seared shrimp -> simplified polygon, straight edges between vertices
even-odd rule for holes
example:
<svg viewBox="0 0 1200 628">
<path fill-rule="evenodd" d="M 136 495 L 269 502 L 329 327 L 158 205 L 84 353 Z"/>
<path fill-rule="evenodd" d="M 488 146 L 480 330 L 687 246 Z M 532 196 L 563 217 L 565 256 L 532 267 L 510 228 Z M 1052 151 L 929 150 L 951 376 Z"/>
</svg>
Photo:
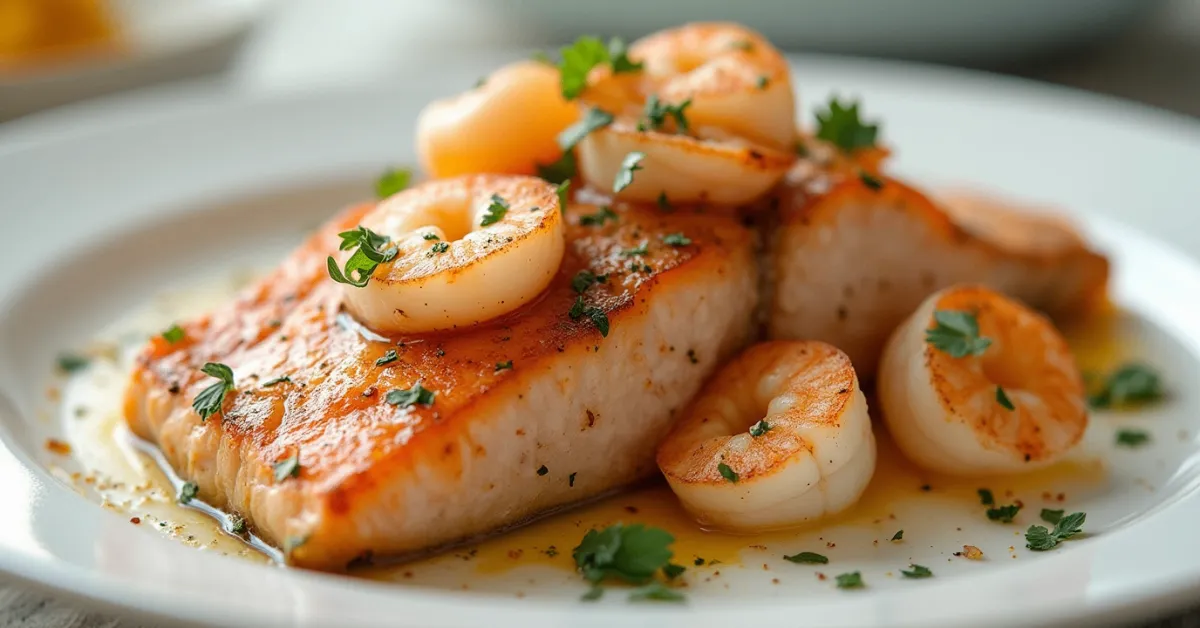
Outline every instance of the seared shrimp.
<svg viewBox="0 0 1200 628">
<path fill-rule="evenodd" d="M 559 85 L 559 75 L 553 67 L 533 61 L 523 61 L 506 66 L 489 75 L 481 85 L 462 94 L 428 104 L 418 118 L 416 136 L 417 150 L 422 169 L 434 178 L 476 173 L 533 174 L 537 163 L 551 163 L 563 154 L 556 140 L 558 134 L 579 118 L 579 106 L 563 99 Z"/>
<path fill-rule="evenodd" d="M 761 35 L 744 27 L 727 23 L 699 23 L 662 31 L 632 44 L 629 57 L 643 64 L 642 72 L 616 74 L 597 70 L 582 99 L 616 116 L 616 123 L 592 132 L 579 144 L 579 169 L 584 180 L 596 188 L 610 189 L 626 155 L 637 151 L 646 155 L 632 184 L 616 193 L 619 199 L 651 202 L 664 195 L 673 202 L 709 202 L 734 205 L 747 203 L 761 196 L 783 176 L 794 159 L 795 101 L 787 60 Z M 677 111 L 663 118 L 664 108 Z"/>
<path fill-rule="evenodd" d="M 364 286 L 346 285 L 345 305 L 364 325 L 383 333 L 412 333 L 459 328 L 491 319 L 509 312 L 536 297 L 556 275 L 564 253 L 564 226 L 555 187 L 536 177 L 483 175 L 433 181 L 400 193 L 384 201 L 364 218 L 361 226 L 385 240 L 379 247 L 385 259 L 370 273 Z"/>
<path fill-rule="evenodd" d="M 959 285 L 931 295 L 893 334 L 883 354 L 878 381 L 879 397 L 884 417 L 897 444 L 912 461 L 924 467 L 949 474 L 968 475 L 1017 472 L 1043 467 L 1060 459 L 1080 441 L 1088 422 L 1084 384 L 1066 342 L 1046 317 L 985 287 Z"/>
<path fill-rule="evenodd" d="M 717 372 L 659 447 L 657 463 L 684 507 L 703 524 L 725 529 L 749 531 L 784 527 L 811 521 L 847 508 L 859 498 L 873 474 L 876 454 L 866 401 L 848 357 L 833 346 L 816 341 L 775 341 L 755 345 Z"/>
</svg>

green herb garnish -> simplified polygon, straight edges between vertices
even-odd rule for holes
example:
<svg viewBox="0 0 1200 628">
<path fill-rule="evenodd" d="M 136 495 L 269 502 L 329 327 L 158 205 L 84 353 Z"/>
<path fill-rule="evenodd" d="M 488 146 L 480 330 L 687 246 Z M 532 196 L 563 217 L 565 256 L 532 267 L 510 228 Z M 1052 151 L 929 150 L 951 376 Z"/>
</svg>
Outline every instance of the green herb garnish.
<svg viewBox="0 0 1200 628">
<path fill-rule="evenodd" d="M 992 343 L 991 339 L 980 336 L 976 317 L 968 312 L 948 310 L 939 310 L 934 312 L 935 327 L 926 330 L 926 341 L 930 344 L 954 358 L 961 358 L 971 355 L 980 356 Z"/>
<path fill-rule="evenodd" d="M 1011 411 L 1015 410 L 1015 406 L 1009 398 L 1003 388 L 997 385 L 995 396 L 997 403 L 1006 409 Z"/>
<path fill-rule="evenodd" d="M 589 134 L 594 131 L 612 124 L 614 116 L 606 111 L 592 106 L 580 120 L 563 130 L 557 137 L 557 142 L 562 151 L 570 151 Z"/>
<path fill-rule="evenodd" d="M 648 254 L 648 242 L 643 241 L 639 246 L 621 251 L 620 255 L 624 257 L 644 256 Z"/>
<path fill-rule="evenodd" d="M 198 484 L 191 482 L 185 482 L 180 488 L 178 496 L 178 502 L 182 504 L 187 504 L 198 496 Z"/>
<path fill-rule="evenodd" d="M 431 247 L 429 253 L 426 255 L 440 254 L 446 252 L 450 247 L 449 243 L 440 241 L 434 243 Z"/>
<path fill-rule="evenodd" d="M 228 516 L 228 526 L 230 533 L 237 535 L 241 535 L 245 533 L 246 529 L 246 522 L 243 517 L 235 513 Z"/>
<path fill-rule="evenodd" d="M 1040 518 L 1044 521 L 1051 524 L 1057 524 L 1063 517 L 1065 513 L 1065 510 L 1042 509 L 1040 513 Z"/>
<path fill-rule="evenodd" d="M 838 588 L 842 589 L 861 588 L 865 586 L 860 572 L 856 571 L 837 575 L 835 579 Z"/>
<path fill-rule="evenodd" d="M 400 389 L 395 389 L 386 393 L 385 398 L 386 403 L 399 407 L 406 408 L 416 404 L 427 406 L 433 405 L 436 396 L 436 392 L 425 388 L 418 382 L 409 389 L 404 390 Z"/>
<path fill-rule="evenodd" d="M 57 365 L 60 370 L 66 373 L 73 373 L 85 369 L 90 363 L 90 359 L 84 356 L 74 354 L 64 353 L 57 356 Z"/>
<path fill-rule="evenodd" d="M 894 542 L 895 541 L 899 541 L 903 539 L 904 532 L 902 528 L 901 530 L 897 531 L 890 540 Z"/>
<path fill-rule="evenodd" d="M 568 313 L 569 317 L 573 320 L 578 320 L 584 317 L 588 318 L 601 333 L 603 337 L 607 337 L 610 328 L 608 319 L 604 310 L 595 306 L 585 306 L 581 294 L 577 299 Z"/>
<path fill-rule="evenodd" d="M 169 343 L 174 344 L 184 339 L 185 335 L 185 330 L 177 324 L 173 324 L 166 330 L 160 336 Z"/>
<path fill-rule="evenodd" d="M 589 582 L 596 586 L 609 577 L 635 584 L 644 584 L 650 581 L 659 570 L 667 567 L 674 554 L 669 546 L 676 540 L 671 534 L 659 528 L 647 527 L 641 524 L 625 525 L 618 523 L 601 530 L 590 529 L 572 553 L 577 567 Z"/>
<path fill-rule="evenodd" d="M 598 38 L 590 36 L 579 37 L 572 45 L 561 49 L 560 54 L 561 59 L 558 65 L 560 72 L 561 89 L 563 97 L 568 100 L 576 99 L 586 87 L 588 74 L 594 67 L 607 63 L 611 65 L 614 74 L 634 72 L 642 70 L 642 64 L 631 61 L 628 56 L 626 44 L 619 38 L 612 38 L 607 46 Z"/>
<path fill-rule="evenodd" d="M 422 238 L 427 241 L 439 241 L 440 237 L 433 233 L 425 233 Z"/>
<path fill-rule="evenodd" d="M 282 375 L 269 380 L 262 383 L 261 386 L 263 388 L 268 388 L 272 387 L 281 383 L 291 383 L 292 381 L 289 375 Z"/>
<path fill-rule="evenodd" d="M 568 479 L 569 483 L 569 487 L 573 487 L 575 482 L 575 479 L 577 475 L 577 472 L 573 472 L 569 474 Z"/>
<path fill-rule="evenodd" d="M 1162 400 L 1164 392 L 1160 377 L 1157 372 L 1148 366 L 1134 363 L 1124 365 L 1105 378 L 1099 391 L 1090 395 L 1089 401 L 1093 408 L 1109 408 L 1133 405 Z"/>
<path fill-rule="evenodd" d="M 496 194 L 491 195 L 491 202 L 487 208 L 487 212 L 480 222 L 480 227 L 485 227 L 496 223 L 502 220 L 510 208 L 509 204 L 503 198 Z"/>
<path fill-rule="evenodd" d="M 915 579 L 932 577 L 933 575 L 932 571 L 928 568 L 924 566 L 914 564 L 910 564 L 911 570 L 901 570 L 902 576 L 909 578 L 915 578 Z"/>
<path fill-rule="evenodd" d="M 685 134 L 690 130 L 686 117 L 685 111 L 692 103 L 690 97 L 677 105 L 673 105 L 662 103 L 656 95 L 651 95 L 646 102 L 642 117 L 637 124 L 637 130 L 642 132 L 647 131 L 657 131 L 662 129 L 669 119 L 675 122 L 677 134 Z"/>
<path fill-rule="evenodd" d="M 681 233 L 674 233 L 663 236 L 662 239 L 663 243 L 672 246 L 687 246 L 692 244 L 692 240 Z"/>
<path fill-rule="evenodd" d="M 634 151 L 626 155 L 621 164 L 620 169 L 614 180 L 613 187 L 613 192 L 618 193 L 630 185 L 633 180 L 633 172 L 643 169 L 640 163 L 646 156 L 644 152 Z"/>
<path fill-rule="evenodd" d="M 977 490 L 982 505 L 991 506 L 995 504 L 994 496 L 991 490 L 985 488 L 981 488 Z"/>
<path fill-rule="evenodd" d="M 673 210 L 673 208 L 669 200 L 665 191 L 662 191 L 658 197 L 656 203 L 660 211 L 669 212 Z"/>
<path fill-rule="evenodd" d="M 599 207 L 597 213 L 580 216 L 580 226 L 602 226 L 607 220 L 618 221 L 619 215 L 608 206 L 604 205 Z"/>
<path fill-rule="evenodd" d="M 884 183 L 882 179 L 876 177 L 865 171 L 860 171 L 859 176 L 861 182 L 868 188 L 873 191 L 879 191 L 884 187 Z"/>
<path fill-rule="evenodd" d="M 327 260 L 328 273 L 333 280 L 341 283 L 358 287 L 366 286 L 377 267 L 394 259 L 397 253 L 396 247 L 381 249 L 391 242 L 389 237 L 378 234 L 360 225 L 357 229 L 337 234 L 342 240 L 338 250 L 357 249 L 346 262 L 343 270 L 339 270 L 335 260 L 331 255 Z"/>
<path fill-rule="evenodd" d="M 842 105 L 835 96 L 830 101 L 825 111 L 817 113 L 818 128 L 817 137 L 832 143 L 844 152 L 852 152 L 860 149 L 874 147 L 878 132 L 878 124 L 867 124 L 859 118 L 858 102 L 852 102 L 847 105 Z"/>
<path fill-rule="evenodd" d="M 1027 548 L 1036 551 L 1044 551 L 1052 549 L 1062 542 L 1080 533 L 1087 513 L 1077 512 L 1062 517 L 1055 525 L 1052 531 L 1042 526 L 1032 526 L 1026 531 Z"/>
<path fill-rule="evenodd" d="M 826 564 L 830 561 L 826 556 L 816 553 L 804 551 L 793 555 L 787 555 L 783 556 L 784 559 L 791 562 L 801 564 Z"/>
<path fill-rule="evenodd" d="M 558 201 L 560 205 L 560 212 L 565 212 L 568 202 L 568 195 L 571 181 L 570 183 L 569 177 L 567 180 L 563 180 L 557 185 L 556 190 Z"/>
<path fill-rule="evenodd" d="M 395 349 L 389 349 L 384 355 L 376 360 L 375 365 L 378 366 L 383 366 L 398 360 L 398 355 Z"/>
<path fill-rule="evenodd" d="M 232 370 L 226 364 L 208 362 L 200 370 L 205 374 L 218 379 L 219 381 L 202 390 L 194 399 L 192 406 L 200 416 L 203 422 L 213 415 L 221 412 L 227 393 L 235 390 L 234 376 Z"/>
<path fill-rule="evenodd" d="M 597 275 L 589 270 L 579 270 L 573 278 L 571 284 L 573 290 L 580 294 L 586 292 L 589 288 L 597 283 L 603 283 L 607 282 L 608 274 Z"/>
<path fill-rule="evenodd" d="M 659 601 L 680 602 L 685 601 L 686 597 L 680 592 L 667 586 L 661 582 L 653 581 L 649 583 L 631 591 L 628 599 L 632 602 L 641 601 Z"/>
<path fill-rule="evenodd" d="M 769 77 L 765 75 L 760 75 L 756 81 L 756 85 L 759 90 L 765 90 L 769 85 Z"/>
<path fill-rule="evenodd" d="M 729 466 L 723 462 L 718 464 L 718 471 L 722 477 L 731 483 L 737 483 L 739 480 L 739 475 Z"/>
<path fill-rule="evenodd" d="M 509 370 L 513 368 L 513 361 L 509 360 L 505 362 L 499 362 L 495 364 L 495 372 L 499 372 L 505 370 Z"/>
<path fill-rule="evenodd" d="M 407 188 L 410 184 L 412 176 L 411 170 L 405 169 L 394 169 L 388 168 L 377 180 L 375 186 L 375 190 L 377 198 L 382 199 L 389 197 Z"/>
<path fill-rule="evenodd" d="M 549 164 L 536 164 L 538 176 L 548 181 L 558 183 L 559 185 L 560 208 L 565 210 L 566 205 L 564 199 L 564 186 L 577 172 L 577 162 L 573 151 L 567 151 L 556 161 Z"/>
<path fill-rule="evenodd" d="M 986 512 L 988 519 L 1002 523 L 1012 523 L 1014 518 L 1022 508 L 1017 504 L 1010 505 L 1000 506 L 989 508 Z"/>
<path fill-rule="evenodd" d="M 764 419 L 762 419 L 749 428 L 749 432 L 752 437 L 759 437 L 763 435 L 773 427 Z"/>
<path fill-rule="evenodd" d="M 1135 448 L 1150 442 L 1150 434 L 1146 431 L 1134 429 L 1120 429 L 1116 434 L 1116 444 L 1125 447 Z"/>
<path fill-rule="evenodd" d="M 280 483 L 290 477 L 295 478 L 299 476 L 300 470 L 300 466 L 299 451 L 293 455 L 275 464 L 273 468 L 276 483 Z"/>
</svg>

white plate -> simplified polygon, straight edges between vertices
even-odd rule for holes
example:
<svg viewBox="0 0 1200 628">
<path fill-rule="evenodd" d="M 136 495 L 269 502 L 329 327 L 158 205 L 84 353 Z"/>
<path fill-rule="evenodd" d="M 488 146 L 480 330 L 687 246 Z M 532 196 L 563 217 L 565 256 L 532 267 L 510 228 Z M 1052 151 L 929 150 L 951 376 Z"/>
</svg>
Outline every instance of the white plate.
<svg viewBox="0 0 1200 628">
<path fill-rule="evenodd" d="M 580 606 L 580 579 L 565 572 L 472 576 L 470 591 L 392 585 L 256 565 L 185 547 L 83 499 L 50 474 L 43 440 L 61 428 L 45 395 L 58 351 L 78 346 L 156 292 L 276 257 L 339 202 L 354 200 L 383 165 L 410 160 L 412 120 L 426 99 L 468 86 L 494 60 L 384 82 L 359 90 L 246 101 L 214 100 L 195 90 L 163 91 L 31 119 L 0 132 L 0 232 L 5 235 L 0 297 L 0 570 L 27 582 L 100 605 L 210 625 L 520 626 L 700 625 L 993 626 L 1115 622 L 1161 614 L 1196 599 L 1200 586 L 1200 466 L 1200 397 L 1190 385 L 1200 374 L 1200 266 L 1167 243 L 1200 251 L 1200 179 L 1189 174 L 1200 164 L 1200 144 L 1195 123 L 1157 112 L 1022 82 L 915 66 L 798 56 L 793 61 L 806 102 L 820 101 L 831 90 L 863 95 L 868 115 L 882 117 L 903 172 L 927 183 L 972 183 L 1085 213 L 1091 232 L 1115 263 L 1114 299 L 1129 313 L 1121 332 L 1137 337 L 1140 356 L 1163 370 L 1173 394 L 1169 403 L 1135 416 L 1097 416 L 1085 449 L 1108 468 L 1098 489 L 1073 494 L 1065 507 L 1088 511 L 1088 537 L 1036 556 L 1021 548 L 1020 529 L 1036 520 L 1036 507 L 1022 514 L 1021 527 L 994 525 L 961 503 L 921 502 L 896 513 L 901 523 L 840 531 L 829 574 L 862 569 L 869 588 L 846 593 L 814 578 L 814 569 L 779 561 L 783 549 L 727 567 L 713 585 L 696 578 L 685 606 L 629 605 L 617 594 L 593 606 Z M 1132 423 L 1154 432 L 1154 445 L 1134 452 L 1112 447 L 1115 427 Z M 893 574 L 909 562 L 931 565 L 938 577 L 910 582 Z M 950 557 L 966 541 L 984 548 L 990 560 L 971 562 Z M 906 529 L 904 544 L 869 543 L 901 525 Z"/>
<path fill-rule="evenodd" d="M 76 58 L 53 64 L 39 70 L 0 76 L 0 120 L 79 99 L 161 81 L 197 76 L 217 71 L 229 62 L 254 20 L 267 6 L 269 0 L 112 0 L 111 6 L 122 44 L 120 53 L 93 58 Z"/>
</svg>

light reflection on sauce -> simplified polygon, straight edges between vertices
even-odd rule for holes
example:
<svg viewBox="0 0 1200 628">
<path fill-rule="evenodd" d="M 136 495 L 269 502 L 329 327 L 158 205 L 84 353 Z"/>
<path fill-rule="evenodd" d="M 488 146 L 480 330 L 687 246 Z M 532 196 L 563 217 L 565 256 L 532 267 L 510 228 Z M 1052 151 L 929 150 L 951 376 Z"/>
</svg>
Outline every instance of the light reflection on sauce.
<svg viewBox="0 0 1200 628">
<path fill-rule="evenodd" d="M 865 556 L 873 545 L 887 544 L 897 530 L 906 529 L 905 538 L 954 534 L 969 535 L 974 527 L 994 525 L 985 519 L 976 489 L 990 488 L 1000 505 L 1020 500 L 1025 506 L 1021 521 L 1035 522 L 1039 508 L 1071 508 L 1071 502 L 1105 492 L 1109 481 L 1102 461 L 1085 453 L 1037 473 L 1014 477 L 968 480 L 939 476 L 915 468 L 900 455 L 885 430 L 877 429 L 879 456 L 873 479 L 859 502 L 843 513 L 804 529 L 741 536 L 700 529 L 662 482 L 549 517 L 491 539 L 410 564 L 355 570 L 354 575 L 378 580 L 442 585 L 463 580 L 456 574 L 502 575 L 515 568 L 529 566 L 551 567 L 565 574 L 574 568 L 571 552 L 587 530 L 619 522 L 644 524 L 663 528 L 675 535 L 675 561 L 691 568 L 702 558 L 705 565 L 747 563 L 760 551 L 776 555 L 806 551 L 852 556 Z M 126 368 L 116 362 L 99 362 L 74 378 L 64 390 L 61 424 L 75 460 L 89 473 L 56 472 L 57 476 L 107 507 L 139 518 L 141 524 L 196 547 L 267 563 L 272 558 L 223 531 L 220 522 L 201 511 L 176 504 L 176 489 L 151 457 L 136 449 L 119 415 Z M 1064 330 L 1083 370 L 1103 372 L 1132 357 L 1133 327 L 1121 324 L 1123 314 L 1110 307 Z M 145 335 L 193 311 L 190 304 L 160 309 L 133 327 Z M 88 412 L 78 417 L 73 410 L 83 407 Z"/>
</svg>

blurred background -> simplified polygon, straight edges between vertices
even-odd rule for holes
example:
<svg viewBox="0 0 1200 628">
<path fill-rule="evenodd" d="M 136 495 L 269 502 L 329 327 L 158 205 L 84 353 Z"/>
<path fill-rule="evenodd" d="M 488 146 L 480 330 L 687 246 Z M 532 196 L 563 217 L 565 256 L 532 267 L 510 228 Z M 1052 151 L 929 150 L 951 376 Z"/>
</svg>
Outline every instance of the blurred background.
<svg viewBox="0 0 1200 628">
<path fill-rule="evenodd" d="M 200 78 L 216 89 L 235 91 L 313 89 L 339 82 L 381 80 L 408 67 L 513 50 L 552 47 L 586 33 L 634 37 L 683 20 L 732 19 L 757 28 L 786 50 L 910 59 L 1010 73 L 1116 95 L 1193 115 L 1200 115 L 1200 0 L 679 0 L 157 0 L 0 0 L 0 122 L 68 102 L 166 82 Z"/>
</svg>

